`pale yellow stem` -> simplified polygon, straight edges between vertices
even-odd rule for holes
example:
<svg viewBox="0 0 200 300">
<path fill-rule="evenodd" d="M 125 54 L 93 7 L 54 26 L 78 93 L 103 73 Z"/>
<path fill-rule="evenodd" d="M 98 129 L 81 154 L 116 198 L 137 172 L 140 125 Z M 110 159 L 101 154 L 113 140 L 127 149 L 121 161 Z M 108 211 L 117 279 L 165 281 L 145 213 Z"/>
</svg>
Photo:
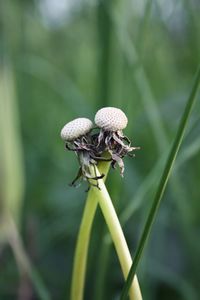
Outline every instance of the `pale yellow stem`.
<svg viewBox="0 0 200 300">
<path fill-rule="evenodd" d="M 127 278 L 128 273 L 132 264 L 131 256 L 118 219 L 114 208 L 111 200 L 104 183 L 105 178 L 98 181 L 100 189 L 96 187 L 91 186 L 86 202 L 80 227 L 75 253 L 74 261 L 72 278 L 71 295 L 71 300 L 82 300 L 84 296 L 84 287 L 86 267 L 88 250 L 89 244 L 92 225 L 98 203 L 100 206 L 110 232 L 121 266 L 123 272 L 124 278 Z M 137 278 L 135 275 L 129 294 L 131 300 L 141 300 L 142 298 Z M 101 162 L 99 165 L 99 171 L 96 167 L 96 172 L 98 176 L 103 173 L 107 175 L 109 167 L 109 162 Z M 91 168 L 91 172 L 95 172 L 92 166 Z M 96 181 L 92 182 L 96 184 Z"/>
<path fill-rule="evenodd" d="M 100 190 L 92 186 L 91 191 L 93 192 L 94 198 L 98 200 L 100 206 L 109 230 L 115 247 L 125 279 L 127 278 L 130 269 L 132 264 L 132 260 L 125 238 L 120 224 L 114 208 L 111 200 L 104 183 L 100 178 L 98 181 Z M 137 277 L 135 276 L 130 289 L 129 294 L 131 300 L 141 300 L 142 297 Z M 96 167 L 96 172 L 99 177 L 100 174 Z"/>
</svg>

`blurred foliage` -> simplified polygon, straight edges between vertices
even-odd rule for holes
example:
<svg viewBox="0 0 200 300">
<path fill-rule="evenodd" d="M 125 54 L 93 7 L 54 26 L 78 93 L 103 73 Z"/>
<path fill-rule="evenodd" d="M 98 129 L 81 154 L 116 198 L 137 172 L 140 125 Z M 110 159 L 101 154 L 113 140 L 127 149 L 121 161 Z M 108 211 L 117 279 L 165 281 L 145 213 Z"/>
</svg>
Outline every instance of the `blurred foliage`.
<svg viewBox="0 0 200 300">
<path fill-rule="evenodd" d="M 121 179 L 118 172 L 110 171 L 108 187 L 123 225 L 130 248 L 133 253 L 156 188 L 186 100 L 192 85 L 192 79 L 200 59 L 200 4 L 198 0 L 163 1 L 137 0 L 117 1 L 93 0 L 34 0 L 1 0 L 0 5 L 0 124 L 1 150 L 0 161 L 1 189 L 0 193 L 1 221 L 0 267 L 0 299 L 41 299 L 49 296 L 45 293 L 37 294 L 38 277 L 42 279 L 52 299 L 69 299 L 73 254 L 78 230 L 86 196 L 85 186 L 75 189 L 67 186 L 77 171 L 78 164 L 73 154 L 66 152 L 59 135 L 63 124 L 76 117 L 85 116 L 93 119 L 96 110 L 103 106 L 117 106 L 125 111 L 130 121 L 126 133 L 136 145 L 142 146 L 135 159 L 125 158 L 125 179 Z M 200 226 L 199 178 L 200 174 L 200 142 L 199 138 L 200 124 L 200 102 L 199 97 L 192 115 L 188 131 L 177 161 L 175 170 L 166 193 L 138 274 L 145 299 L 198 299 L 200 252 L 199 230 Z M 103 220 L 99 211 L 95 221 L 89 256 L 86 291 L 86 299 L 114 299 L 119 295 L 123 282 L 120 268 L 106 228 L 102 227 Z M 13 251 L 14 257 L 8 245 L 13 245 L 7 236 L 7 245 L 2 241 L 5 214 L 4 206 L 9 207 L 9 203 L 16 204 L 11 216 L 18 216 L 20 234 L 25 250 L 21 246 L 17 248 L 36 268 L 38 276 L 20 276 L 15 260 L 19 262 L 18 252 Z M 5 188 L 16 200 L 9 202 L 5 193 Z M 4 171 L 9 164 L 9 174 Z"/>
<path fill-rule="evenodd" d="M 0 79 L 1 109 L 1 118 L 0 116 L 1 124 L 1 131 L 0 129 L 1 137 L 1 149 L 0 160 L 2 180 L 1 183 L 1 189 L 2 197 L 3 201 L 1 201 L 1 214 L 5 216 L 8 214 L 12 214 L 14 219 L 16 223 L 20 223 L 19 222 L 21 207 L 21 202 L 23 198 L 24 190 L 24 176 L 23 172 L 24 166 L 22 160 L 21 137 L 19 131 L 19 122 L 16 104 L 15 95 L 15 89 L 13 85 L 13 80 L 12 73 L 9 66 L 2 62 L 1 69 Z"/>
</svg>

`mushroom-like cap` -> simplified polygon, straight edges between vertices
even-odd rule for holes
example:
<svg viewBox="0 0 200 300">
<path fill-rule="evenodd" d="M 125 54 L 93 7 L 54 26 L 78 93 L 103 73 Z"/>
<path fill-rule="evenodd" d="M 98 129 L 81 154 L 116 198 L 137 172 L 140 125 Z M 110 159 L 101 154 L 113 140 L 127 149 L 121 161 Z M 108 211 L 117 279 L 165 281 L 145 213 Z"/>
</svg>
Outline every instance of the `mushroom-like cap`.
<svg viewBox="0 0 200 300">
<path fill-rule="evenodd" d="M 90 131 L 92 129 L 93 125 L 92 121 L 87 118 L 77 118 L 72 121 L 68 123 L 62 128 L 61 133 L 61 138 L 66 141 L 72 141 L 79 137 L 84 135 Z"/>
<path fill-rule="evenodd" d="M 118 131 L 122 130 L 127 126 L 128 120 L 125 114 L 121 109 L 113 107 L 105 107 L 99 110 L 98 110 L 95 116 L 95 124 L 99 127 L 107 131 Z"/>
</svg>

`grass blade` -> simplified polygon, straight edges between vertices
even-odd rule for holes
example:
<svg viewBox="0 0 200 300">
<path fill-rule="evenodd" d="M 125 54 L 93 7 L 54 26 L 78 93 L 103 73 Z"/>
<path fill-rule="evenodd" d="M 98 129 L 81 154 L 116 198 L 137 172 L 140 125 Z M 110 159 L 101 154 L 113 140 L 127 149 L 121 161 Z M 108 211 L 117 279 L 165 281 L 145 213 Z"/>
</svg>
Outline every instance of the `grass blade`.
<svg viewBox="0 0 200 300">
<path fill-rule="evenodd" d="M 119 299 L 123 300 L 127 299 L 128 293 L 137 268 L 139 262 L 145 245 L 149 236 L 153 222 L 155 218 L 158 209 L 164 192 L 175 160 L 182 141 L 187 123 L 193 107 L 200 80 L 200 68 L 199 66 L 196 76 L 192 90 L 187 102 L 185 109 L 183 113 L 177 133 L 168 158 L 162 175 L 160 181 L 153 203 L 151 208 L 140 240 L 138 245 L 134 259 L 125 284 L 122 291 L 121 298 Z"/>
</svg>

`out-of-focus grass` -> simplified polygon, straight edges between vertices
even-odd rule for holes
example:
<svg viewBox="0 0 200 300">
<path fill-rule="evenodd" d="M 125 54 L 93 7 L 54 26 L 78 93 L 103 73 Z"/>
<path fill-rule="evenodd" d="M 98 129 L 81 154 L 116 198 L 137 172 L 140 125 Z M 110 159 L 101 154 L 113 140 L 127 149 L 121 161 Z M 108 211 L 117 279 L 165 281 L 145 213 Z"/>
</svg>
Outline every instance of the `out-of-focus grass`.
<svg viewBox="0 0 200 300">
<path fill-rule="evenodd" d="M 182 143 L 187 124 L 188 124 L 191 113 L 194 106 L 195 101 L 199 86 L 200 78 L 200 64 L 199 66 L 194 81 L 192 89 L 187 101 L 185 108 L 181 117 L 177 132 L 175 137 L 167 160 L 163 171 L 160 178 L 158 187 L 148 215 L 147 216 L 145 223 L 135 254 L 133 262 L 126 281 L 122 291 L 121 298 L 119 299 L 127 299 L 130 287 L 136 272 L 138 265 L 141 260 L 144 248 L 150 235 L 153 224 L 166 188 L 174 164 L 179 150 Z"/>
<path fill-rule="evenodd" d="M 29 280 L 31 279 L 38 295 L 41 300 L 46 300 L 50 299 L 48 292 L 44 286 L 35 268 L 31 264 L 23 245 L 19 232 L 21 223 L 22 201 L 24 197 L 24 190 L 25 182 L 24 173 L 23 154 L 21 142 L 20 126 L 17 103 L 15 92 L 14 80 L 11 68 L 8 62 L 2 61 L 0 72 L 0 121 L 1 119 L 0 128 L 1 151 L 0 156 L 1 184 L 1 194 L 0 205 L 1 209 L 0 218 L 0 245 L 2 249 L 6 247 L 7 244 L 11 246 L 18 268 L 21 279 L 19 282 L 19 298 L 28 295 L 24 285 L 28 275 Z M 20 284 L 21 286 L 21 293 L 20 290 Z"/>
<path fill-rule="evenodd" d="M 22 201 L 24 194 L 24 175 L 23 156 L 21 144 L 20 127 L 18 115 L 18 110 L 15 99 L 15 91 L 13 77 L 10 67 L 3 63 L 0 66 L 0 95 L 1 99 L 0 104 L 1 105 L 0 110 L 0 130 L 1 150 L 0 155 L 1 177 L 1 214 L 3 219 L 7 214 L 11 214 L 17 224 L 19 225 L 22 205 Z"/>
</svg>

